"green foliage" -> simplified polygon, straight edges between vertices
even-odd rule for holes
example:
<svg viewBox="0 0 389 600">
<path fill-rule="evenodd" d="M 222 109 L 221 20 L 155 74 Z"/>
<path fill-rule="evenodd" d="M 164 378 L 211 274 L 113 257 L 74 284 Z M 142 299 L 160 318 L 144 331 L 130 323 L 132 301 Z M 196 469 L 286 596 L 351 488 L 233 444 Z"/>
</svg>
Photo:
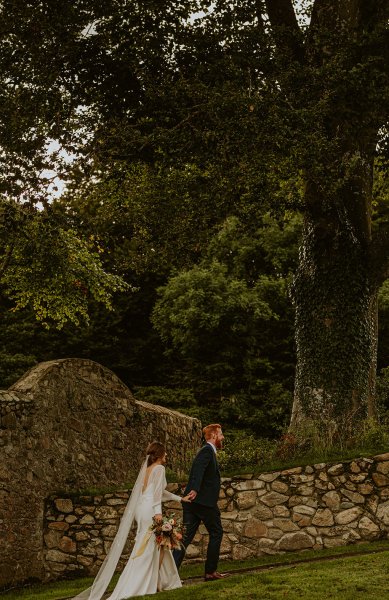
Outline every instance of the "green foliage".
<svg viewBox="0 0 389 600">
<path fill-rule="evenodd" d="M 299 218 L 287 216 L 280 222 L 265 214 L 259 228 L 251 232 L 236 218 L 229 218 L 211 242 L 202 261 L 191 269 L 172 276 L 164 287 L 159 290 L 160 297 L 155 306 L 152 317 L 154 324 L 169 348 L 169 356 L 178 358 L 182 366 L 181 376 L 194 391 L 198 406 L 191 408 L 191 414 L 205 421 L 219 421 L 241 427 L 247 427 L 263 435 L 271 435 L 283 427 L 290 407 L 293 370 L 293 354 L 291 346 L 293 313 L 288 297 L 289 274 L 296 260 L 300 223 Z"/>
<path fill-rule="evenodd" d="M 161 289 L 162 298 L 157 304 L 152 317 L 164 340 L 170 339 L 175 347 L 186 355 L 198 352 L 207 345 L 207 352 L 212 352 L 215 344 L 220 345 L 220 336 L 228 327 L 232 342 L 235 337 L 252 335 L 258 325 L 274 316 L 269 305 L 264 299 L 270 283 L 265 275 L 251 287 L 244 281 L 227 275 L 227 267 L 214 260 L 208 267 L 195 266 L 190 272 L 184 272 L 172 278 L 167 287 Z"/>
<path fill-rule="evenodd" d="M 78 324 L 81 319 L 88 321 L 88 305 L 90 300 L 103 303 L 107 308 L 111 308 L 112 292 L 129 289 L 120 277 L 105 272 L 98 253 L 92 243 L 82 240 L 75 231 L 62 225 L 44 213 L 35 212 L 32 217 L 25 218 L 13 235 L 9 232 L 2 249 L 6 264 L 3 270 L 1 281 L 5 294 L 15 302 L 15 310 L 31 307 L 37 318 L 47 326 L 52 323 L 61 328 L 68 320 Z M 3 221 L 8 228 L 8 223 L 4 217 Z"/>
<path fill-rule="evenodd" d="M 37 363 L 36 355 L 32 354 L 22 353 L 20 352 L 13 354 L 4 351 L 0 353 L 0 389 L 4 389 L 14 384 L 16 380 L 23 376 L 29 369 Z"/>
<path fill-rule="evenodd" d="M 144 3 L 86 1 L 25 3 L 4 0 L 1 5 L 0 79 L 3 88 L 0 115 L 0 192 L 30 212 L 40 201 L 47 213 L 49 177 L 41 174 L 47 169 L 62 175 L 70 190 L 62 203 L 66 221 L 55 231 L 48 227 L 46 244 L 34 240 L 29 244 L 14 238 L 11 226 L 2 258 L 8 292 L 20 307 L 31 305 L 45 322 L 85 319 L 89 297 L 109 305 L 111 290 L 124 284 L 106 272 L 121 273 L 130 286 L 140 274 L 154 282 L 145 285 L 147 299 L 143 311 L 130 300 L 106 326 L 99 323 L 102 313 L 94 309 L 93 333 L 83 331 L 78 352 L 104 357 L 143 384 L 163 383 L 193 389 L 199 408 L 221 409 L 234 420 L 241 405 L 241 420 L 248 422 L 251 405 L 256 429 L 275 415 L 274 404 L 284 406 L 293 386 L 294 358 L 292 336 L 293 315 L 286 294 L 297 262 L 297 228 L 283 224 L 285 208 L 304 212 L 305 228 L 295 300 L 297 309 L 298 392 L 312 400 L 319 388 L 341 413 L 357 389 L 362 408 L 366 400 L 375 345 L 373 322 L 362 312 L 387 274 L 387 246 L 384 234 L 383 186 L 376 186 L 374 240 L 370 239 L 372 165 L 374 154 L 380 154 L 383 173 L 387 156 L 387 121 L 389 101 L 387 2 L 362 3 L 357 12 L 342 9 L 343 3 L 312 0 L 298 5 L 300 28 L 290 0 L 277 9 L 277 2 L 152 0 Z M 166 286 L 153 315 L 163 336 L 173 346 L 161 369 L 154 370 L 149 382 L 139 363 L 159 354 L 152 349 L 155 335 L 143 325 L 149 316 L 153 286 Z M 138 359 L 129 349 L 125 336 L 140 313 L 143 328 L 136 329 Z M 101 347 L 113 331 L 122 353 L 118 359 Z M 47 144 L 52 138 L 76 159 L 69 164 L 59 152 L 47 153 Z M 265 226 L 265 213 L 277 214 L 281 224 Z M 163 298 L 168 295 L 183 320 L 179 322 Z M 74 329 L 68 347 L 77 348 Z M 337 312 L 343 327 L 332 327 Z M 351 348 L 353 369 L 348 369 Z"/>
<path fill-rule="evenodd" d="M 263 464 L 270 461 L 274 455 L 276 444 L 269 440 L 256 438 L 255 436 L 248 434 L 246 430 L 236 430 L 232 432 L 230 430 L 226 438 L 223 450 L 218 452 L 218 461 L 222 469 L 224 474 L 228 472 L 236 474 L 240 468 L 244 470 L 248 468 L 258 472 Z"/>
<path fill-rule="evenodd" d="M 137 399 L 154 404 L 162 405 L 162 406 L 185 412 L 196 405 L 196 401 L 192 391 L 187 389 L 170 388 L 159 386 L 140 387 L 142 386 L 133 388 L 133 391 Z"/>
<path fill-rule="evenodd" d="M 380 422 L 385 423 L 389 425 L 389 366 L 381 370 L 378 375 L 377 380 L 377 403 L 379 408 Z"/>
</svg>

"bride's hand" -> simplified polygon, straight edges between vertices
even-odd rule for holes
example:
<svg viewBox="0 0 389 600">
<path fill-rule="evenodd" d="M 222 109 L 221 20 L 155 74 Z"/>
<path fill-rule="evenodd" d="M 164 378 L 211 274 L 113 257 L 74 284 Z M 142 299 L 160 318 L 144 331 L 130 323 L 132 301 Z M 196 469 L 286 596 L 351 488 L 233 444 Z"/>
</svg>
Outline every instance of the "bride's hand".
<svg viewBox="0 0 389 600">
<path fill-rule="evenodd" d="M 192 496 L 191 498 L 190 494 L 187 494 L 187 495 L 181 498 L 181 502 L 191 502 L 192 500 Z"/>
<path fill-rule="evenodd" d="M 162 514 L 155 514 L 154 517 L 155 521 L 158 522 L 162 522 L 163 519 Z"/>
</svg>

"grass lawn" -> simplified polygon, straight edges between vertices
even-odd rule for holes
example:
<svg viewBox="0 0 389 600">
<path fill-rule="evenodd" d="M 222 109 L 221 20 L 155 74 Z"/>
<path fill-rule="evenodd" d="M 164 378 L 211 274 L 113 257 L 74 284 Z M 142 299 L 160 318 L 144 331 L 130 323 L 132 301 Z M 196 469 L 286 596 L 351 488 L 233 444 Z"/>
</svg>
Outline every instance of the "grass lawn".
<svg viewBox="0 0 389 600">
<path fill-rule="evenodd" d="M 324 550 L 263 557 L 246 561 L 220 562 L 220 570 L 233 570 L 261 566 L 278 563 L 291 563 L 297 560 L 315 559 L 338 555 L 345 552 L 352 553 L 353 557 L 341 557 L 330 562 L 317 562 L 286 566 L 261 573 L 252 573 L 234 576 L 223 581 L 185 586 L 181 589 L 157 594 L 158 600 L 177 600 L 216 599 L 222 596 L 227 596 L 229 600 L 248 600 L 257 598 L 263 600 L 283 599 L 292 600 L 325 600 L 332 598 L 343 600 L 354 600 L 358 598 L 365 600 L 389 600 L 389 540 L 372 543 Z M 39 584 L 1 594 L 1 600 L 58 600 L 75 595 L 91 584 L 92 579 L 79 579 L 70 581 L 63 581 L 45 585 Z M 202 575 L 203 571 L 203 564 L 183 566 L 181 576 L 185 579 Z M 386 550 L 376 554 L 358 555 L 359 552 Z M 151 596 L 144 596 L 145 600 Z"/>
</svg>

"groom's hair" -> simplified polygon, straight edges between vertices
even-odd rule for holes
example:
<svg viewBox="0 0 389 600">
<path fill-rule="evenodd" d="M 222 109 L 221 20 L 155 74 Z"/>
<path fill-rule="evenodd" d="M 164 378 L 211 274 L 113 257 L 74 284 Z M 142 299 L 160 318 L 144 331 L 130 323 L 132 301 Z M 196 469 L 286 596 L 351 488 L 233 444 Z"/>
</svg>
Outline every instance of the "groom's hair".
<svg viewBox="0 0 389 600">
<path fill-rule="evenodd" d="M 207 440 L 211 438 L 213 434 L 217 432 L 217 430 L 222 428 L 220 424 L 211 424 L 206 426 L 205 426 L 202 431 L 204 439 Z"/>
</svg>

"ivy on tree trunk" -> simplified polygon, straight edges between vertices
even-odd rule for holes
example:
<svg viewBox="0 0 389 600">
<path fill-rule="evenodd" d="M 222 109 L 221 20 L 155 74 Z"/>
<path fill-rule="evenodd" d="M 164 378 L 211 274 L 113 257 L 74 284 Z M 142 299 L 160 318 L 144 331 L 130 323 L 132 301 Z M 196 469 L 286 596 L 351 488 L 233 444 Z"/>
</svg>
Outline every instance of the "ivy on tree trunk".
<svg viewBox="0 0 389 600">
<path fill-rule="evenodd" d="M 363 418 L 376 416 L 375 383 L 377 347 L 377 290 L 387 274 L 388 236 L 384 228 L 372 235 L 372 200 L 373 166 L 379 129 L 385 119 L 386 110 L 383 105 L 385 86 L 380 87 L 377 72 L 381 72 L 382 82 L 388 74 L 385 65 L 385 28 L 389 12 L 389 2 L 382 0 L 367 3 L 360 0 L 316 0 L 313 4 L 310 24 L 304 39 L 293 13 L 292 0 L 268 0 L 266 4 L 281 61 L 298 73 L 305 69 L 312 69 L 317 102 L 330 98 L 331 108 L 323 120 L 323 129 L 328 145 L 316 164 L 316 169 L 306 169 L 304 203 L 305 222 L 297 272 L 294 280 L 293 297 L 296 310 L 295 328 L 297 359 L 295 390 L 291 429 L 306 432 L 313 424 L 328 443 L 337 435 L 350 440 L 357 423 Z M 364 79 L 364 88 L 358 87 L 358 76 Z"/>
</svg>

